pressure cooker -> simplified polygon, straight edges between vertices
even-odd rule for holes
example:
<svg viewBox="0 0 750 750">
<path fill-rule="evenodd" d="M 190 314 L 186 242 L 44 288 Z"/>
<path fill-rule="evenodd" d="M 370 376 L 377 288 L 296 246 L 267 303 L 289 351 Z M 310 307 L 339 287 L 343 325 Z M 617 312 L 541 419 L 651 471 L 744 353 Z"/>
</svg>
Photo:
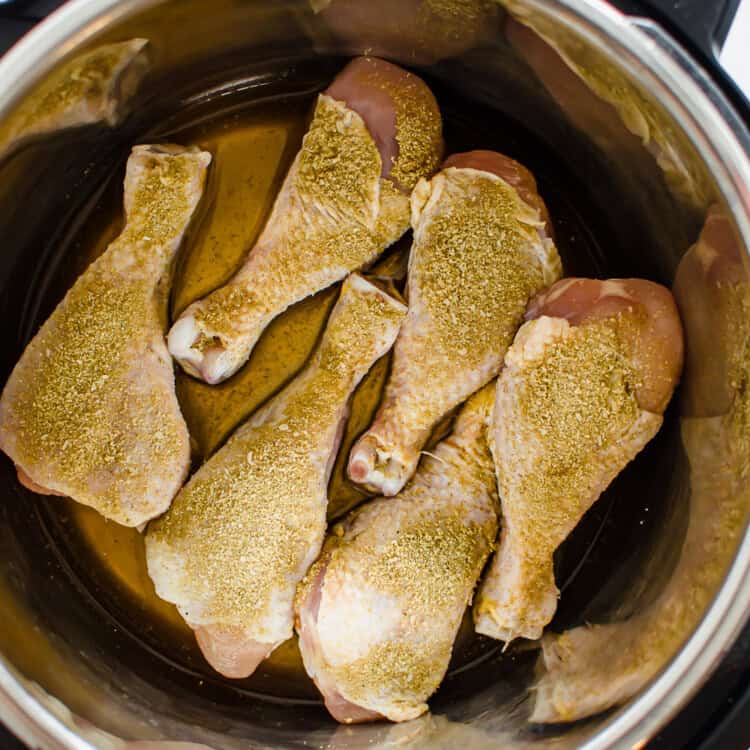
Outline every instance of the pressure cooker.
<svg viewBox="0 0 750 750">
<path fill-rule="evenodd" d="M 558 240 L 576 262 L 567 272 L 599 276 L 643 276 L 672 286 L 680 260 L 697 239 L 709 213 L 719 211 L 750 274 L 750 106 L 717 64 L 716 52 L 737 2 L 633 0 L 406 0 L 377 3 L 352 0 L 72 0 L 43 20 L 0 60 L 0 263 L 1 381 L 82 266 L 76 247 L 106 208 L 105 187 L 120 179 L 125 158 L 134 143 L 168 138 L 181 117 L 239 97 L 244 106 L 315 96 L 351 55 L 377 54 L 418 72 L 436 91 L 452 141 L 467 148 L 493 148 L 520 158 L 531 168 L 556 220 Z M 659 438 L 613 485 L 559 551 L 555 572 L 563 594 L 552 629 L 559 632 L 593 623 L 624 623 L 650 612 L 639 638 L 656 638 L 673 611 L 664 595 L 695 598 L 699 612 L 676 626 L 679 636 L 649 681 L 610 709 L 575 722 L 534 723 L 533 704 L 547 668 L 534 642 L 505 652 L 500 644 L 486 644 L 476 658 L 451 669 L 427 716 L 401 725 L 337 726 L 317 699 L 286 694 L 283 687 L 234 684 L 170 650 L 118 606 L 54 519 L 55 498 L 41 499 L 19 485 L 9 460 L 0 463 L 0 719 L 27 747 L 60 750 L 174 748 L 186 742 L 216 750 L 282 748 L 631 748 L 647 746 L 677 747 L 691 732 L 670 730 L 681 720 L 697 732 L 721 700 L 705 699 L 706 684 L 730 690 L 725 658 L 741 647 L 741 664 L 750 665 L 750 639 L 744 629 L 750 613 L 750 477 L 750 433 L 729 436 L 725 451 L 734 461 L 730 504 L 697 485 L 701 465 L 719 479 L 728 461 L 711 463 L 715 446 L 686 439 L 685 421 L 695 418 L 683 393 L 747 345 L 743 325 L 725 327 L 714 349 L 692 342 L 689 320 L 713 303 L 698 290 L 679 300 L 686 327 L 689 368 Z M 65 120 L 47 116 L 69 83 L 74 88 L 78 62 L 129 39 L 135 40 L 132 60 L 101 78 L 93 95 L 109 103 L 101 112 L 82 106 Z M 22 3 L 16 23 L 21 29 L 46 3 Z M 611 681 L 625 679 L 613 660 Z M 709 318 L 721 326 L 720 311 L 708 309 Z M 710 565 L 694 563 L 710 548 Z"/>
</svg>

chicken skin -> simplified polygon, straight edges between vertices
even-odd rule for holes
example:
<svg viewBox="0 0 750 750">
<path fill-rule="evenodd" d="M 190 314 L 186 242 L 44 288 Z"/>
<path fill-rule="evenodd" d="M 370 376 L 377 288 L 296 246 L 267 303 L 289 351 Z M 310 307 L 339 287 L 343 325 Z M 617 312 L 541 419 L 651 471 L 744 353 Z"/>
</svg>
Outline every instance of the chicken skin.
<svg viewBox="0 0 750 750">
<path fill-rule="evenodd" d="M 347 723 L 386 718 L 393 721 L 411 720 L 427 710 L 426 701 L 440 685 L 448 666 L 456 634 L 497 532 L 497 497 L 493 463 L 486 442 L 486 426 L 494 392 L 490 385 L 471 398 L 459 415 L 453 433 L 426 456 L 412 481 L 393 499 L 381 498 L 365 505 L 332 530 L 321 555 L 296 592 L 296 626 L 305 667 L 323 694 L 328 711 L 340 722 Z"/>
<path fill-rule="evenodd" d="M 68 496 L 99 511 L 102 515 L 126 526 L 138 526 L 164 512 L 184 481 L 190 461 L 189 437 L 175 394 L 173 366 L 164 341 L 169 269 L 203 191 L 206 170 L 211 158 L 208 153 L 176 146 L 135 146 L 127 164 L 124 197 L 126 224 L 120 236 L 88 267 L 29 344 L 7 382 L 0 401 L 0 448 L 15 462 L 20 480 L 33 491 Z"/>
<path fill-rule="evenodd" d="M 659 430 L 664 411 L 676 385 L 682 366 L 682 333 L 678 314 L 670 292 L 660 285 L 637 279 L 611 280 L 571 279 L 560 281 L 532 303 L 527 317 L 505 359 L 505 368 L 498 379 L 489 442 L 495 462 L 503 517 L 499 548 L 479 589 L 474 611 L 477 632 L 505 641 L 539 638 L 555 612 L 559 593 L 554 580 L 553 553 L 603 491 Z"/>
<path fill-rule="evenodd" d="M 407 230 L 409 222 L 409 193 L 419 178 L 434 173 L 442 154 L 442 128 L 439 110 L 431 92 L 419 78 L 387 62 L 373 58 L 359 58 L 350 63 L 318 99 L 314 117 L 273 208 L 269 220 L 242 267 L 228 283 L 186 308 L 169 333 L 169 350 L 187 372 L 212 384 L 232 376 L 245 362 L 266 326 L 288 307 L 344 278 L 349 272 L 368 266 Z"/>
<path fill-rule="evenodd" d="M 750 398 L 746 385 L 750 376 L 750 286 L 733 226 L 721 209 L 711 208 L 698 242 L 683 256 L 674 281 L 674 293 L 684 322 L 686 337 L 686 363 L 682 396 L 681 434 L 690 469 L 689 523 L 678 563 L 661 595 L 643 611 L 622 622 L 577 627 L 562 634 L 545 634 L 541 661 L 545 671 L 537 689 L 532 721 L 540 723 L 578 720 L 622 703 L 646 686 L 674 655 L 703 618 L 735 554 L 750 512 L 750 446 L 747 441 Z"/>
<path fill-rule="evenodd" d="M 391 348 L 405 314 L 404 305 L 360 276 L 348 277 L 317 349 L 303 372 L 232 435 L 227 443 L 200 468 L 176 498 L 169 512 L 149 527 L 146 539 L 147 566 L 159 597 L 176 604 L 187 624 L 195 630 L 197 641 L 208 662 L 223 675 L 233 678 L 247 677 L 273 649 L 292 635 L 294 589 L 319 553 L 326 530 L 327 485 L 347 411 L 348 397 L 374 362 Z"/>
<path fill-rule="evenodd" d="M 348 469 L 351 480 L 387 497 L 396 494 L 415 471 L 421 451 L 439 420 L 497 375 L 531 297 L 555 281 L 561 274 L 560 260 L 552 240 L 548 216 L 531 174 L 517 162 L 494 152 L 476 151 L 449 157 L 442 171 L 430 181 L 422 180 L 411 195 L 414 238 L 408 270 L 409 312 L 394 349 L 392 372 L 381 405 L 370 428 L 361 437 L 351 451 Z"/>
</svg>

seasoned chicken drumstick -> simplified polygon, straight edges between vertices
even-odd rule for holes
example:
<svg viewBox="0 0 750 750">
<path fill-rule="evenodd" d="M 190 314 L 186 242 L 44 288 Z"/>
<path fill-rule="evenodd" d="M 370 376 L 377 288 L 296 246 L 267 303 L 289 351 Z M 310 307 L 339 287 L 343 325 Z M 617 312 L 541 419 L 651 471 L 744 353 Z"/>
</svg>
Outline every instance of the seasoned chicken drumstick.
<svg viewBox="0 0 750 750">
<path fill-rule="evenodd" d="M 168 513 L 149 527 L 146 539 L 147 565 L 159 596 L 176 604 L 185 621 L 195 630 L 198 643 L 210 665 L 227 677 L 247 677 L 275 647 L 292 635 L 292 605 L 295 588 L 320 551 L 326 528 L 327 484 L 340 438 L 349 395 L 376 359 L 389 351 L 406 311 L 403 304 L 355 274 L 346 281 L 315 354 L 301 374 L 235 432 L 226 445 L 204 464 L 179 494 Z"/>
<path fill-rule="evenodd" d="M 354 513 L 332 531 L 320 557 L 299 587 L 296 599 L 296 626 L 305 667 L 323 694 L 328 710 L 338 721 L 346 723 L 385 718 L 395 721 L 411 720 L 427 710 L 426 701 L 438 687 L 446 671 L 456 634 L 480 573 L 492 547 L 497 529 L 497 495 L 492 459 L 486 443 L 486 425 L 494 392 L 491 385 L 473 396 L 458 417 L 453 434 L 439 444 L 430 456 L 425 458 L 411 483 L 394 499 L 377 499 Z"/>
<path fill-rule="evenodd" d="M 690 497 L 685 499 L 685 511 L 689 510 L 689 520 L 679 560 L 659 598 L 626 621 L 580 626 L 561 634 L 547 633 L 543 640 L 543 676 L 539 683 L 531 722 L 557 722 L 578 720 L 626 701 L 649 683 L 686 641 L 704 616 L 736 553 L 750 509 L 750 444 L 747 439 L 750 392 L 746 387 L 750 374 L 750 285 L 743 261 L 744 253 L 729 217 L 715 206 L 709 212 L 698 242 L 684 255 L 675 275 L 674 294 L 683 317 L 687 355 L 682 392 L 681 436 L 690 468 Z"/>
<path fill-rule="evenodd" d="M 203 191 L 205 172 L 211 158 L 208 153 L 174 146 L 136 146 L 128 162 L 124 186 L 126 223 L 121 235 L 84 272 L 28 346 L 5 386 L 0 404 L 0 447 L 16 464 L 20 480 L 34 491 L 69 496 L 123 525 L 137 526 L 165 511 L 184 480 L 189 467 L 189 436 L 175 395 L 173 367 L 164 342 L 168 276 L 171 263 Z"/>
<path fill-rule="evenodd" d="M 535 301 L 505 358 L 505 367 L 499 378 L 489 440 L 495 462 L 503 517 L 500 544 L 476 598 L 474 614 L 477 632 L 507 641 L 520 637 L 537 639 L 556 611 L 558 595 L 553 570 L 553 553 L 608 485 L 657 432 L 662 422 L 662 414 L 676 385 L 682 365 L 682 332 L 676 308 L 669 290 L 651 282 L 633 279 L 600 281 L 588 279 L 564 279 Z"/>
<path fill-rule="evenodd" d="M 392 371 L 382 403 L 372 424 L 351 450 L 348 468 L 350 479 L 388 497 L 397 493 L 415 471 L 421 450 L 438 422 L 449 412 L 499 373 L 505 353 L 521 321 L 530 298 L 560 277 L 561 263 L 551 238 L 546 210 L 530 173 L 515 161 L 494 152 L 476 151 L 449 157 L 442 171 L 429 182 L 421 180 L 411 197 L 414 237 L 408 272 L 409 311 L 394 348 Z"/>
<path fill-rule="evenodd" d="M 429 175 L 437 168 L 442 152 L 441 117 L 433 95 L 419 78 L 389 63 L 373 58 L 359 58 L 349 64 L 318 99 L 314 118 L 272 210 L 270 218 L 242 268 L 227 284 L 186 308 L 169 333 L 169 350 L 186 371 L 212 384 L 228 378 L 243 365 L 266 326 L 289 306 L 344 278 L 350 272 L 367 266 L 406 231 L 409 221 L 409 192 L 420 177 Z"/>
</svg>

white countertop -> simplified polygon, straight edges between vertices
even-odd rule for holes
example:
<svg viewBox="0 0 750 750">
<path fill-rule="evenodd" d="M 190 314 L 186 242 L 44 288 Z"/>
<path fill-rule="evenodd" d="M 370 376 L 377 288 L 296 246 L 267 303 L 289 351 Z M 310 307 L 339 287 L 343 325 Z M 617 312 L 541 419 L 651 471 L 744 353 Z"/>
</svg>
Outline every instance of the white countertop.
<svg viewBox="0 0 750 750">
<path fill-rule="evenodd" d="M 741 0 L 741 2 L 720 57 L 722 63 L 727 71 L 750 98 L 750 0 Z M 703 0 L 707 3 L 712 0 Z"/>
</svg>

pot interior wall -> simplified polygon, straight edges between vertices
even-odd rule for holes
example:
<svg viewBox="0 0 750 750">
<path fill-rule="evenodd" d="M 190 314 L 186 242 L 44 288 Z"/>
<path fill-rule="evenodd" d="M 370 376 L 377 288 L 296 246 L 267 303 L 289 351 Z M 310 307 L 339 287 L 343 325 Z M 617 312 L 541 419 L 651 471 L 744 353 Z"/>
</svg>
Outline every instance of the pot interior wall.
<svg viewBox="0 0 750 750">
<path fill-rule="evenodd" d="M 416 69 L 432 86 L 443 109 L 448 149 L 493 148 L 517 158 L 532 170 L 553 217 L 567 273 L 600 277 L 637 276 L 671 284 L 680 258 L 697 237 L 709 205 L 720 197 L 698 158 L 661 109 L 636 88 L 619 88 L 622 108 L 602 98 L 601 82 L 585 78 L 586 65 L 607 71 L 621 85 L 616 60 L 596 57 L 570 27 L 557 39 L 545 17 L 530 18 L 547 42 L 491 2 L 455 2 L 425 14 L 426 3 L 347 3 L 356 9 L 336 15 L 336 0 L 315 14 L 306 2 L 176 1 L 139 5 L 123 2 L 102 33 L 88 27 L 85 43 L 70 55 L 109 42 L 142 36 L 150 41 L 150 70 L 129 105 L 130 115 L 117 127 L 93 124 L 36 137 L 6 153 L 0 164 L 0 235 L 5 239 L 0 265 L 0 304 L 5 340 L 0 359 L 3 382 L 28 341 L 99 247 L 119 203 L 124 161 L 132 144 L 157 139 L 204 143 L 218 123 L 261 116 L 271 107 L 294 114 L 287 156 L 299 141 L 308 107 L 349 55 L 369 50 Z M 0 652 L 30 693 L 77 732 L 102 747 L 117 740 L 188 740 L 216 747 L 457 747 L 575 747 L 596 731 L 602 719 L 543 729 L 527 725 L 538 668 L 535 644 L 502 648 L 485 640 L 463 655 L 433 701 L 433 714 L 404 726 L 336 727 L 312 692 L 287 690 L 272 677 L 237 684 L 214 675 L 192 649 L 172 639 L 171 630 L 152 623 L 140 600 L 110 571 L 101 570 L 77 537 L 64 500 L 36 497 L 18 485 L 11 462 L 0 460 Z M 584 623 L 623 621 L 656 602 L 679 564 L 691 510 L 689 468 L 680 436 L 680 399 L 675 399 L 659 437 L 622 473 L 558 552 L 555 571 L 563 595 L 552 629 L 558 632 Z M 675 153 L 660 151 L 659 124 L 663 124 Z M 648 139 L 634 113 L 647 108 Z M 201 238 L 199 225 L 190 235 L 184 254 Z"/>
</svg>

